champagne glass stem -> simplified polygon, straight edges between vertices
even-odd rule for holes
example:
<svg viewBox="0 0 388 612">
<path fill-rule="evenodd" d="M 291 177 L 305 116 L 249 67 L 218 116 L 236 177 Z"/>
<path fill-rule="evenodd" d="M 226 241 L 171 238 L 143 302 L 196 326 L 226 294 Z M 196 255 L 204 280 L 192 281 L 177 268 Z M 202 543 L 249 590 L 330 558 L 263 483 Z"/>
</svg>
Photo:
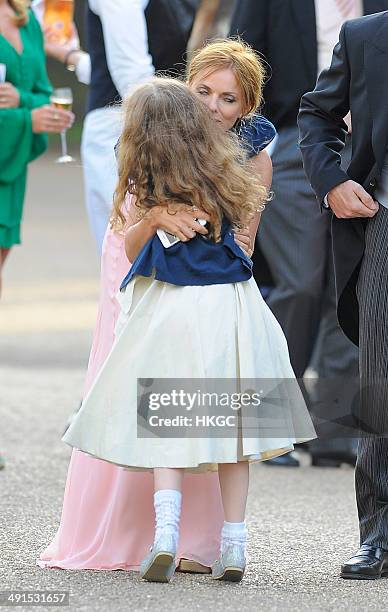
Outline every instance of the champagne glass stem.
<svg viewBox="0 0 388 612">
<path fill-rule="evenodd" d="M 67 157 L 68 155 L 67 143 L 66 134 L 66 130 L 63 130 L 60 135 L 61 137 L 62 155 L 63 157 Z"/>
</svg>

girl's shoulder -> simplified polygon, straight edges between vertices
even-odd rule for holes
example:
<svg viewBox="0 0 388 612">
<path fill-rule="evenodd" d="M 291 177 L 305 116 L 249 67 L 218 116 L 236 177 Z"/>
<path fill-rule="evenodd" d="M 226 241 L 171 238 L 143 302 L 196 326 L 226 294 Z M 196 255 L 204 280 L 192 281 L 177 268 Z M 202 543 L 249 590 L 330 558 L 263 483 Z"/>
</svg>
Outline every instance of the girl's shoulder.
<svg viewBox="0 0 388 612">
<path fill-rule="evenodd" d="M 255 114 L 247 118 L 242 119 L 237 127 L 236 131 L 248 153 L 249 157 L 252 157 L 267 147 L 274 139 L 277 133 L 275 127 L 270 121 L 260 114 L 255 113 Z"/>
</svg>

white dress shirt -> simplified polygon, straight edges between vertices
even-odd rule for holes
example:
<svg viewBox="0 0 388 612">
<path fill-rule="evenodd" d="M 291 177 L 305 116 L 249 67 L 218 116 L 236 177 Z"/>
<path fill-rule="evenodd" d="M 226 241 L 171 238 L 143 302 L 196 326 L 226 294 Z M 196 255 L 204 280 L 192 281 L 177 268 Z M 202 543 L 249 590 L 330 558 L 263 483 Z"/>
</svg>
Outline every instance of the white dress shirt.
<svg viewBox="0 0 388 612">
<path fill-rule="evenodd" d="M 132 87 L 150 78 L 155 73 L 148 47 L 147 27 L 144 12 L 150 0 L 89 0 L 90 10 L 100 17 L 102 23 L 108 68 L 116 88 L 122 97 Z M 85 52 L 80 58 L 76 66 L 76 75 L 79 81 L 85 84 L 90 84 L 91 68 L 90 56 Z M 33 0 L 32 7 L 38 20 L 42 24 L 44 12 L 44 0 Z"/>
<path fill-rule="evenodd" d="M 336 0 L 315 0 L 316 25 L 317 31 L 318 55 L 318 75 L 324 69 L 328 68 L 331 63 L 333 49 L 338 42 L 340 30 L 343 24 L 344 20 L 343 16 L 340 11 Z M 349 19 L 361 17 L 363 14 L 363 4 L 362 0 L 354 0 L 354 7 Z"/>
<path fill-rule="evenodd" d="M 147 80 L 154 74 L 154 68 L 148 46 L 148 39 L 147 26 L 144 12 L 150 0 L 89 0 L 90 9 L 100 18 L 102 24 L 106 54 L 108 68 L 113 82 L 120 95 L 124 96 L 132 88 L 138 84 Z"/>
</svg>

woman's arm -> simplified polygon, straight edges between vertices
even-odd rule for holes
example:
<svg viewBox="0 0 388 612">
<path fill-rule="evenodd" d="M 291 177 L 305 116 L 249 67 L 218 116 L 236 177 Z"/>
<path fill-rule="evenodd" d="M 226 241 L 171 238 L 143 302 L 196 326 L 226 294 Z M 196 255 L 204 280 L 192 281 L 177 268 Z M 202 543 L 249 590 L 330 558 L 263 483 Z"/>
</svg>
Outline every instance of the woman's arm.
<svg viewBox="0 0 388 612">
<path fill-rule="evenodd" d="M 254 215 L 247 228 L 241 230 L 235 234 L 235 242 L 251 257 L 254 250 L 256 236 L 262 213 L 258 210 Z M 259 176 L 262 184 L 266 187 L 268 194 L 272 183 L 272 177 L 273 171 L 271 158 L 265 150 L 264 150 L 253 157 L 250 161 L 255 175 Z"/>
<path fill-rule="evenodd" d="M 210 221 L 209 215 L 200 209 L 196 210 L 195 213 L 187 211 L 187 207 L 181 205 L 169 206 L 153 206 L 147 214 L 140 221 L 136 221 L 135 210 L 134 204 L 129 209 L 128 219 L 129 227 L 126 232 L 125 237 L 125 249 L 128 260 L 132 263 L 145 245 L 156 233 L 158 229 L 162 229 L 176 236 L 183 242 L 190 240 L 198 233 L 206 235 L 209 231 L 194 220 L 196 218 Z M 194 213 L 197 217 L 192 217 Z"/>
</svg>

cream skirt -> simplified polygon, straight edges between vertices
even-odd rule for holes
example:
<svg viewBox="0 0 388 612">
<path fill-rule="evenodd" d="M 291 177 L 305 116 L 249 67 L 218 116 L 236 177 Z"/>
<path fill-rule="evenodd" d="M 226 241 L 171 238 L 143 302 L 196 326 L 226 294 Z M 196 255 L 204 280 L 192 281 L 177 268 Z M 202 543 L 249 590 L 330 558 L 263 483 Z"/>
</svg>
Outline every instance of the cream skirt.
<svg viewBox="0 0 388 612">
<path fill-rule="evenodd" d="M 232 284 L 201 286 L 175 286 L 151 278 L 135 277 L 118 297 L 122 309 L 116 327 L 116 340 L 93 386 L 84 400 L 82 406 L 63 439 L 68 444 L 98 458 L 132 469 L 151 469 L 157 467 L 183 468 L 193 472 L 217 469 L 219 463 L 265 460 L 292 450 L 294 444 L 315 438 L 315 431 L 289 361 L 287 344 L 280 326 L 264 301 L 254 280 Z M 142 402 L 138 403 L 138 378 L 145 389 L 158 390 L 156 379 L 174 379 L 174 388 L 183 380 L 190 389 L 227 391 L 261 393 L 261 405 L 249 408 L 211 407 L 211 415 L 234 416 L 225 428 L 210 426 L 204 433 L 196 427 L 196 408 L 179 407 L 180 415 L 192 419 L 177 427 L 169 426 L 172 420 L 160 421 L 158 408 L 144 409 L 144 399 L 149 400 L 149 391 L 144 392 Z M 152 415 L 156 427 L 150 425 Z"/>
</svg>

